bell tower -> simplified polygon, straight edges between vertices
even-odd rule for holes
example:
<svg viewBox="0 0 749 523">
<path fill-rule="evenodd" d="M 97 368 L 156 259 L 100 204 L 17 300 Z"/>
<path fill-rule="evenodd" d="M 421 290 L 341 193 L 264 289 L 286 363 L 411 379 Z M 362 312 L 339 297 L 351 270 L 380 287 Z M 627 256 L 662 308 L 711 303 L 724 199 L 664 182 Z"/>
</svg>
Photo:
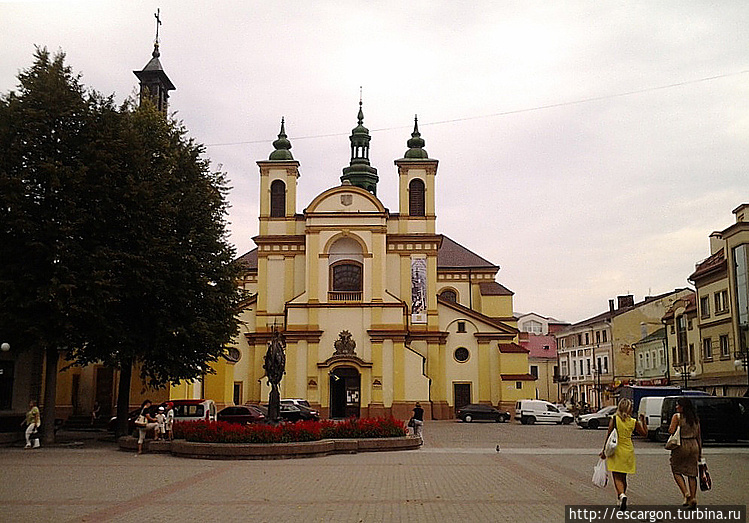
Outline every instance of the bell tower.
<svg viewBox="0 0 749 523">
<path fill-rule="evenodd" d="M 299 176 L 299 162 L 294 159 L 290 150 L 292 146 L 285 132 L 285 121 L 282 117 L 280 130 L 278 137 L 273 143 L 274 149 L 271 153 L 268 160 L 256 162 L 260 169 L 260 234 L 294 234 L 297 191 L 297 183 Z"/>
<path fill-rule="evenodd" d="M 358 125 L 353 129 L 350 137 L 351 147 L 351 155 L 350 166 L 343 168 L 343 174 L 340 178 L 342 182 L 348 181 L 353 185 L 360 187 L 376 195 L 376 191 L 378 179 L 377 169 L 370 165 L 369 154 L 369 146 L 371 138 L 368 129 L 362 125 L 364 117 L 363 113 L 361 96 L 360 96 L 358 118 Z"/>
<path fill-rule="evenodd" d="M 132 71 L 140 81 L 140 102 L 142 103 L 144 99 L 150 99 L 159 111 L 166 113 L 168 109 L 168 105 L 169 91 L 177 89 L 176 88 L 164 71 L 159 59 L 160 56 L 159 43 L 160 10 L 157 9 L 157 13 L 155 13 L 156 23 L 156 36 L 151 59 L 141 71 Z"/>
<path fill-rule="evenodd" d="M 401 217 L 399 233 L 404 234 L 424 233 L 435 234 L 436 221 L 435 200 L 435 179 L 439 160 L 429 158 L 427 152 L 424 148 L 425 142 L 418 129 L 418 119 L 415 115 L 414 124 L 414 129 L 407 143 L 408 149 L 402 158 L 394 162 L 398 169 L 399 181 L 399 213 Z"/>
</svg>

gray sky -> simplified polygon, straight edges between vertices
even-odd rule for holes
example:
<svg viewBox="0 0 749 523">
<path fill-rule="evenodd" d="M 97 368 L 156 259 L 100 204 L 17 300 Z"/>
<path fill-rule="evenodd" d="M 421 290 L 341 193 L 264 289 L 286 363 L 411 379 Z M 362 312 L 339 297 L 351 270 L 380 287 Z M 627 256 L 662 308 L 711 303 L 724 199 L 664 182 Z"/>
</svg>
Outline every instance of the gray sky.
<svg viewBox="0 0 749 523">
<path fill-rule="evenodd" d="M 85 84 L 120 100 L 136 92 L 137 78 L 131 73 L 149 61 L 155 32 L 154 12 L 161 7 L 161 62 L 176 87 L 169 102 L 197 141 L 206 144 L 208 157 L 227 172 L 231 182 L 231 239 L 240 255 L 253 247 L 258 227 L 258 160 L 267 159 L 284 115 L 295 158 L 301 162 L 297 208 L 301 212 L 318 193 L 340 183 L 341 170 L 349 161 L 348 135 L 356 123 L 359 89 L 363 85 L 365 122 L 372 135 L 370 159 L 379 172 L 378 195 L 388 209 L 397 213 L 397 176 L 393 161 L 403 156 L 416 112 L 429 156 L 440 160 L 437 178 L 437 230 L 502 267 L 496 279 L 515 292 L 515 311 L 533 312 L 575 322 L 608 309 L 608 298 L 632 292 L 637 300 L 685 286 L 696 262 L 708 256 L 708 235 L 733 223 L 732 209 L 749 200 L 749 3 L 742 0 L 715 2 L 574 2 L 390 1 L 381 2 L 285 1 L 0 2 L 0 93 L 14 89 L 18 71 L 31 65 L 35 44 L 65 51 L 73 69 L 82 73 Z"/>
</svg>

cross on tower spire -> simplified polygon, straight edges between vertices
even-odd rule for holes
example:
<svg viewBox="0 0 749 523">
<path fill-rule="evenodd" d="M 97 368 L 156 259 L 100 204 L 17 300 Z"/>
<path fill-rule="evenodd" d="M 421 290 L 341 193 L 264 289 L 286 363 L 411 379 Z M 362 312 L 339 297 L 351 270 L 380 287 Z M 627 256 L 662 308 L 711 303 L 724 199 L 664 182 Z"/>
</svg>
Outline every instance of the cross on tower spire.
<svg viewBox="0 0 749 523">
<path fill-rule="evenodd" d="M 162 23 L 160 19 L 160 8 L 157 8 L 157 12 L 154 14 L 156 21 L 156 35 L 155 42 L 157 46 L 159 43 L 159 27 Z"/>
</svg>

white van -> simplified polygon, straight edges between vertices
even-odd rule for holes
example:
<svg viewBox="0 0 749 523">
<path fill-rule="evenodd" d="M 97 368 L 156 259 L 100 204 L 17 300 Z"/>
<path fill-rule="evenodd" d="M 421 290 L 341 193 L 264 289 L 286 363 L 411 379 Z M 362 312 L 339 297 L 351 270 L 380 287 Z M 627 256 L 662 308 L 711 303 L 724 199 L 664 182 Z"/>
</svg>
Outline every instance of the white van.
<svg viewBox="0 0 749 523">
<path fill-rule="evenodd" d="M 661 424 L 661 410 L 664 399 L 664 396 L 649 396 L 641 398 L 639 408 L 639 414 L 644 414 L 648 433 L 648 439 L 655 441 L 657 431 Z"/>
<path fill-rule="evenodd" d="M 175 421 L 217 421 L 217 409 L 214 401 L 209 399 L 180 399 L 178 400 L 170 400 L 174 407 Z"/>
<path fill-rule="evenodd" d="M 540 400 L 521 400 L 516 403 L 515 412 L 515 419 L 520 421 L 523 424 L 533 424 L 537 422 L 551 422 L 559 424 L 570 424 L 574 419 L 571 413 L 561 411 L 554 405 L 548 401 Z"/>
</svg>

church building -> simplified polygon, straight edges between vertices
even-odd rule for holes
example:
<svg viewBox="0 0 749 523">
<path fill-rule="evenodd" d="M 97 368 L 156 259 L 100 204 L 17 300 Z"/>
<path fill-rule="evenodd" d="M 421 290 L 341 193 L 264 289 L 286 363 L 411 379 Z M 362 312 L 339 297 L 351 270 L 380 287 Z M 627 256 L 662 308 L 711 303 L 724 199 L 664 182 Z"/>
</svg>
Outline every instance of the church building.
<svg viewBox="0 0 749 523">
<path fill-rule="evenodd" d="M 264 375 L 263 360 L 274 329 L 284 334 L 286 345 L 286 373 L 280 385 L 282 398 L 305 398 L 326 417 L 380 416 L 408 417 L 416 401 L 421 403 L 428 419 L 454 419 L 456 408 L 468 403 L 481 403 L 511 409 L 517 399 L 535 397 L 535 377 L 529 374 L 528 351 L 518 344 L 518 332 L 513 314 L 513 293 L 495 280 L 499 267 L 436 231 L 435 200 L 438 160 L 429 157 L 416 120 L 404 156 L 394 161 L 398 176 L 398 212 L 391 212 L 377 196 L 378 173 L 369 161 L 370 137 L 359 102 L 358 123 L 350 135 L 351 162 L 342 171 L 339 183 L 307 202 L 297 202 L 300 162 L 293 157 L 282 119 L 280 133 L 268 160 L 258 161 L 260 198 L 259 234 L 253 238 L 257 247 L 239 258 L 245 270 L 240 284 L 249 295 L 241 312 L 241 333 L 229 352 L 233 367 L 233 402 L 266 402 L 270 388 Z"/>
</svg>

